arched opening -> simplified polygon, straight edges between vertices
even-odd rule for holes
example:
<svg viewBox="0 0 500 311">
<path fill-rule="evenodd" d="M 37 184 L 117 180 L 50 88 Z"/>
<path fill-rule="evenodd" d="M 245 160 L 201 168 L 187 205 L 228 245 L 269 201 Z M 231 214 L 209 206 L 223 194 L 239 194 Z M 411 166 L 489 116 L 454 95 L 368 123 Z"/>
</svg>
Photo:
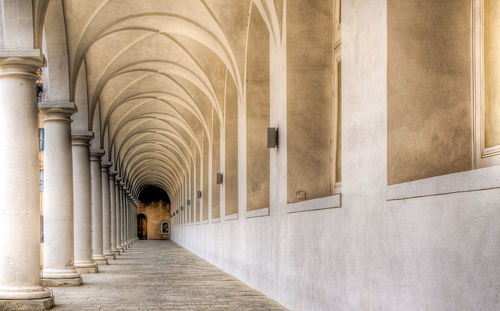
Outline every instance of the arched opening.
<svg viewBox="0 0 500 311">
<path fill-rule="evenodd" d="M 161 225 L 161 234 L 170 234 L 170 225 L 168 221 L 163 221 Z"/>
<path fill-rule="evenodd" d="M 137 230 L 138 238 L 141 240 L 146 240 L 148 239 L 147 232 L 147 217 L 143 214 L 138 214 L 137 217 L 137 226 L 138 226 Z"/>
<path fill-rule="evenodd" d="M 164 190 L 158 187 L 150 185 L 144 188 L 139 195 L 137 210 L 137 234 L 139 239 L 146 240 L 159 240 L 170 239 L 170 226 L 168 226 L 168 233 L 164 233 L 164 222 L 168 222 L 170 225 L 171 215 L 171 205 L 169 196 Z"/>
</svg>

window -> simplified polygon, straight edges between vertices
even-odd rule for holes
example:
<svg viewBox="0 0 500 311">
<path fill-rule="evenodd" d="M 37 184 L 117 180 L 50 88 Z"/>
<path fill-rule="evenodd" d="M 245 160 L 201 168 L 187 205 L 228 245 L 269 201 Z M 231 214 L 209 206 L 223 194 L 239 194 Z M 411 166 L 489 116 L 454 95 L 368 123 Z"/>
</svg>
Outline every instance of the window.
<svg viewBox="0 0 500 311">
<path fill-rule="evenodd" d="M 44 128 L 39 128 L 39 149 L 40 151 L 44 151 L 44 139 L 45 141 L 44 134 Z"/>
<path fill-rule="evenodd" d="M 500 0 L 476 0 L 474 7 L 474 30 L 473 34 L 474 54 L 473 58 L 474 74 L 474 82 L 473 86 L 474 90 L 474 138 L 475 152 L 474 161 L 477 168 L 500 164 L 500 60 L 498 56 L 500 52 L 500 37 L 498 31 L 500 24 Z"/>
<path fill-rule="evenodd" d="M 38 83 L 36 84 L 37 98 L 37 103 L 41 103 L 43 100 L 43 85 L 42 83 Z"/>
<path fill-rule="evenodd" d="M 170 226 L 168 222 L 169 221 L 163 221 L 161 225 L 161 234 L 169 234 L 170 232 L 169 230 Z"/>
</svg>

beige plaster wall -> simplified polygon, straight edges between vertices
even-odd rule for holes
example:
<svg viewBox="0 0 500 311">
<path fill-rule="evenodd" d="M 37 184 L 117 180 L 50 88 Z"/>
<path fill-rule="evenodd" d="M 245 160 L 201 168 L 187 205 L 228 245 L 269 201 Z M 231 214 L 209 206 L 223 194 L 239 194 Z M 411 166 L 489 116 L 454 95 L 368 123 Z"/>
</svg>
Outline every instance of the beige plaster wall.
<svg viewBox="0 0 500 311">
<path fill-rule="evenodd" d="M 203 204 L 202 205 L 202 220 L 208 220 L 209 218 L 209 163 L 210 165 L 209 158 L 209 151 L 210 147 L 209 146 L 208 139 L 205 137 L 203 140 L 203 167 L 202 178 L 203 182 L 202 199 Z"/>
<path fill-rule="evenodd" d="M 201 158 L 200 153 L 196 152 L 196 190 L 195 195 L 196 209 L 195 214 L 196 212 L 196 222 L 200 222 L 201 221 L 202 201 L 203 200 L 198 197 L 198 191 L 202 191 L 203 187 L 202 177 L 201 170 Z M 203 198 L 203 194 L 202 192 L 202 196 Z"/>
<path fill-rule="evenodd" d="M 472 169 L 471 47 L 471 4 L 469 0 L 414 0 L 410 1 L 388 0 L 388 70 L 388 184 L 393 184 Z"/>
<path fill-rule="evenodd" d="M 146 204 L 138 200 L 137 215 L 142 214 L 146 215 L 147 221 L 147 236 L 148 240 L 166 240 L 170 239 L 170 234 L 161 234 L 161 225 L 164 221 L 168 221 L 170 225 L 170 230 L 172 229 L 171 216 L 171 205 L 162 201 L 156 201 L 149 204 Z"/>
<path fill-rule="evenodd" d="M 220 193 L 221 185 L 217 185 L 216 176 L 220 171 L 220 123 L 218 119 L 213 114 L 212 131 L 214 140 L 212 150 L 212 177 L 211 181 L 212 187 L 212 201 L 211 218 L 216 219 L 220 217 Z"/>
<path fill-rule="evenodd" d="M 333 124 L 333 71 L 333 42 L 334 38 L 333 25 L 333 0 L 288 0 L 287 5 L 287 150 L 288 202 L 298 202 L 297 191 L 305 191 L 307 200 L 330 195 L 332 191 L 332 173 L 335 168 L 332 164 Z"/>
<path fill-rule="evenodd" d="M 224 186 L 225 202 L 225 216 L 236 214 L 238 211 L 238 98 L 236 89 L 233 81 L 227 80 L 226 81 L 225 124 L 225 143 L 224 147 L 225 151 Z"/>
<path fill-rule="evenodd" d="M 246 70 L 246 128 L 247 174 L 246 182 L 247 194 L 247 210 L 250 211 L 269 207 L 269 197 L 270 167 L 269 152 L 267 148 L 267 129 L 270 125 L 270 86 L 269 79 L 270 75 L 269 70 L 269 33 L 263 20 L 259 12 L 253 7 L 250 17 L 249 25 Z"/>
<path fill-rule="evenodd" d="M 481 185 L 484 181 L 479 175 L 493 177 L 499 174 L 491 168 L 470 171 L 418 181 L 410 187 L 437 190 L 450 185 L 458 185 L 458 191 L 441 195 L 432 194 L 404 199 L 388 200 L 387 191 L 393 188 L 387 186 L 388 168 L 388 50 L 388 0 L 344 0 L 342 4 L 342 111 L 342 207 L 290 213 L 287 197 L 287 160 L 290 156 L 287 146 L 287 108 L 286 45 L 271 46 L 271 123 L 281 125 L 282 148 L 270 151 L 270 216 L 254 218 L 245 217 L 245 200 L 241 200 L 237 219 L 192 226 L 175 226 L 172 237 L 174 241 L 276 300 L 291 310 L 318 311 L 325 310 L 445 310 L 497 310 L 499 305 L 498 297 L 500 279 L 498 246 L 500 242 L 500 189 L 498 183 L 491 189 L 466 190 L 465 184 Z M 450 5 L 449 10 L 440 10 L 444 22 L 458 13 Z M 319 207 L 313 200 L 299 203 L 307 207 Z M 434 13 L 428 21 L 435 26 L 440 24 Z M 240 144 L 244 144 L 246 133 L 240 132 Z M 240 185 L 240 196 L 246 195 L 245 185 Z M 419 43 L 409 41 L 412 49 L 418 48 Z M 461 1 L 457 1 L 457 7 L 468 9 Z M 449 111 L 459 114 L 463 111 L 458 107 Z M 432 2 L 420 1 L 423 8 Z M 240 174 L 245 174 L 245 168 L 240 166 Z M 432 1 L 438 3 L 451 4 L 446 1 Z"/>
</svg>

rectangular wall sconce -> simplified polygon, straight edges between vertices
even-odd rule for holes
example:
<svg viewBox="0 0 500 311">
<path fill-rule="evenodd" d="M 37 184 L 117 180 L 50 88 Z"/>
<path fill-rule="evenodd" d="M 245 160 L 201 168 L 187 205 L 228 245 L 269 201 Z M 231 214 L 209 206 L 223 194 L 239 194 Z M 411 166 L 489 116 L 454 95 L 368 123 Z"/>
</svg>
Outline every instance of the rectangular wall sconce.
<svg viewBox="0 0 500 311">
<path fill-rule="evenodd" d="M 201 191 L 197 191 L 197 196 L 198 200 L 200 198 L 202 198 L 202 192 Z"/>
<path fill-rule="evenodd" d="M 216 181 L 218 185 L 221 185 L 223 182 L 223 174 L 221 173 L 217 173 L 216 176 Z"/>
<path fill-rule="evenodd" d="M 278 147 L 279 143 L 278 134 L 278 128 L 270 127 L 271 128 L 267 128 L 267 148 L 274 148 Z"/>
<path fill-rule="evenodd" d="M 190 206 L 191 201 L 189 200 L 187 200 L 187 206 Z"/>
</svg>

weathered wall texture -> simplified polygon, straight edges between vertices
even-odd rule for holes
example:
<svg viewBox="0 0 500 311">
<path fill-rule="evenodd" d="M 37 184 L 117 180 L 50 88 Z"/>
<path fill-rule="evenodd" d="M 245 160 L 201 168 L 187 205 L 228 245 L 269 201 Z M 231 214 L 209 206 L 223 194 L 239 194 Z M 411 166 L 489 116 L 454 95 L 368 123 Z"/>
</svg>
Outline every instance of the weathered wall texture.
<svg viewBox="0 0 500 311">
<path fill-rule="evenodd" d="M 247 169 L 247 177 L 246 181 L 247 189 L 247 210 L 250 211 L 269 207 L 269 172 L 270 168 L 269 159 L 269 152 L 266 148 L 266 134 L 267 128 L 271 126 L 270 121 L 270 85 L 269 81 L 270 77 L 269 68 L 269 33 L 263 20 L 257 9 L 253 6 L 250 17 L 248 33 L 248 42 L 246 72 L 247 93 L 246 100 L 246 117 Z"/>
<path fill-rule="evenodd" d="M 288 180 L 288 202 L 297 202 L 296 191 L 305 191 L 307 200 L 330 195 L 332 191 L 332 175 L 334 168 L 332 164 L 333 124 L 333 50 L 333 1 L 322 1 L 292 0 L 287 2 L 287 99 L 287 132 L 288 164 L 287 168 Z"/>
<path fill-rule="evenodd" d="M 144 214 L 147 219 L 147 236 L 148 240 L 161 240 L 170 239 L 170 234 L 161 234 L 161 225 L 163 221 L 168 221 L 171 230 L 171 205 L 162 201 L 156 201 L 149 204 L 146 204 L 140 201 L 139 202 L 137 210 L 137 214 Z"/>
<path fill-rule="evenodd" d="M 440 1 L 424 0 L 412 0 L 408 1 L 388 0 L 388 27 L 388 103 L 388 185 L 429 177 L 468 170 L 472 168 L 471 81 L 471 0 L 444 0 Z"/>
</svg>

